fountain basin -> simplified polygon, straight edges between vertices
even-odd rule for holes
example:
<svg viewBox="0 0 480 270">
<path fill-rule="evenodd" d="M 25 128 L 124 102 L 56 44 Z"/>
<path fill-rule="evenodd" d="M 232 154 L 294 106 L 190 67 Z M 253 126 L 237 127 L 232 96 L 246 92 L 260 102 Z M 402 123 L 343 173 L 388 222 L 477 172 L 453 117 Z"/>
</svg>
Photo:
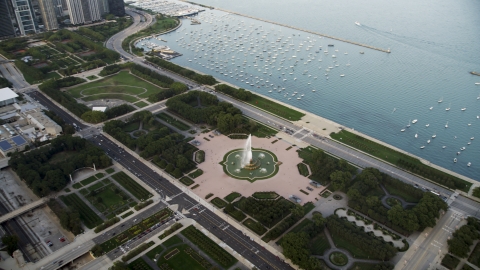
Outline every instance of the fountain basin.
<svg viewBox="0 0 480 270">
<path fill-rule="evenodd" d="M 223 168 L 225 173 L 231 177 L 241 180 L 247 180 L 251 182 L 258 180 L 267 179 L 273 177 L 277 173 L 279 169 L 277 157 L 276 158 L 275 154 L 267 150 L 263 149 L 252 148 L 251 153 L 251 162 L 252 166 L 244 166 L 239 162 L 238 155 L 242 156 L 244 149 L 236 149 L 232 150 L 225 154 L 223 161 L 219 163 L 223 166 Z"/>
</svg>

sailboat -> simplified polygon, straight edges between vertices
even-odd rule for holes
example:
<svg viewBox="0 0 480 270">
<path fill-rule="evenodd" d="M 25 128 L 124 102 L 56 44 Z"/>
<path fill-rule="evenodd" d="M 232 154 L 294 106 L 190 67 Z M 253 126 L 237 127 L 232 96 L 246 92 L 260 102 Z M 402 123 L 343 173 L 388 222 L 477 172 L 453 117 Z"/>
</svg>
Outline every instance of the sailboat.
<svg viewBox="0 0 480 270">
<path fill-rule="evenodd" d="M 431 136 L 433 137 L 431 138 L 436 138 L 436 134 L 435 134 Z"/>
<path fill-rule="evenodd" d="M 443 101 L 443 97 L 441 97 L 438 101 L 438 103 L 442 103 Z"/>
<path fill-rule="evenodd" d="M 415 136 L 415 138 L 418 138 L 418 133 L 416 133 Z"/>
<path fill-rule="evenodd" d="M 448 128 L 448 120 L 445 126 L 445 128 Z"/>
<path fill-rule="evenodd" d="M 410 119 L 406 127 L 409 128 L 410 126 Z"/>
<path fill-rule="evenodd" d="M 448 107 L 444 110 L 449 111 L 450 110 L 451 102 L 449 106 L 450 107 Z"/>
</svg>

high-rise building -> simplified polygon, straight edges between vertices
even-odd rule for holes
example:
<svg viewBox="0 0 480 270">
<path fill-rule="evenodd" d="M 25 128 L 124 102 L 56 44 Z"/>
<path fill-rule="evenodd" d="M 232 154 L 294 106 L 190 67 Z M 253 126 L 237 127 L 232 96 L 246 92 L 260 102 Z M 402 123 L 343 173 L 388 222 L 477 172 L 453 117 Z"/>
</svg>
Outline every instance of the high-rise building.
<svg viewBox="0 0 480 270">
<path fill-rule="evenodd" d="M 98 0 L 66 0 L 67 4 L 71 23 L 74 24 L 87 24 L 96 21 L 101 20 L 101 16 L 100 11 L 98 4 Z"/>
<path fill-rule="evenodd" d="M 108 2 L 110 13 L 116 16 L 120 16 L 120 17 L 125 15 L 125 10 L 124 1 L 122 0 L 108 0 Z"/>
<path fill-rule="evenodd" d="M 12 8 L 10 0 L 0 0 L 0 39 L 10 38 L 15 36 L 15 32 L 12 19 L 11 16 Z"/>
<path fill-rule="evenodd" d="M 36 33 L 38 28 L 35 18 L 35 14 L 30 0 L 12 0 L 13 11 L 15 15 L 18 28 L 19 32 L 20 30 L 20 35 L 25 35 L 31 33 Z"/>
<path fill-rule="evenodd" d="M 108 0 L 99 0 L 99 7 L 101 15 L 103 15 L 109 13 L 109 7 Z"/>
<path fill-rule="evenodd" d="M 55 0 L 38 0 L 38 2 L 40 9 L 44 25 L 46 30 L 53 30 L 58 29 L 58 22 L 56 16 L 54 1 Z"/>
</svg>

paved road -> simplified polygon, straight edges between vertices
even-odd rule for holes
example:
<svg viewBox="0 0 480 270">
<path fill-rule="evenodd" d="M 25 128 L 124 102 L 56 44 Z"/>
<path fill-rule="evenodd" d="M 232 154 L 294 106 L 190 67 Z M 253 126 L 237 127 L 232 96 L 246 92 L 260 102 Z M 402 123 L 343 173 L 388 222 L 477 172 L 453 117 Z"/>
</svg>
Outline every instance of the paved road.
<svg viewBox="0 0 480 270">
<path fill-rule="evenodd" d="M 455 211 L 449 210 L 442 216 L 437 224 L 427 236 L 426 234 L 426 239 L 418 246 L 414 245 L 409 248 L 413 250 L 413 255 L 408 258 L 404 258 L 403 262 L 399 262 L 396 268 L 405 269 L 428 269 L 435 264 L 434 259 L 443 251 L 447 251 L 448 247 L 446 243 L 448 237 L 456 230 L 456 226 L 462 221 L 462 215 Z"/>
<path fill-rule="evenodd" d="M 48 264 L 42 266 L 40 269 L 45 270 L 54 270 L 59 268 L 62 266 L 67 264 L 82 255 L 88 252 L 95 244 L 94 242 L 90 240 L 80 245 L 76 246 L 75 243 L 71 243 L 72 247 L 69 251 L 64 251 L 64 254 L 58 257 L 53 261 L 48 263 Z"/>
<path fill-rule="evenodd" d="M 19 72 L 14 64 L 15 63 L 3 63 L 5 64 L 0 64 L 0 70 L 1 74 L 11 82 L 12 82 L 14 88 L 16 89 L 20 89 L 31 86 L 24 80 L 24 78 L 21 72 Z M 0 55 L 0 60 L 5 60 L 5 58 L 1 56 Z"/>
</svg>

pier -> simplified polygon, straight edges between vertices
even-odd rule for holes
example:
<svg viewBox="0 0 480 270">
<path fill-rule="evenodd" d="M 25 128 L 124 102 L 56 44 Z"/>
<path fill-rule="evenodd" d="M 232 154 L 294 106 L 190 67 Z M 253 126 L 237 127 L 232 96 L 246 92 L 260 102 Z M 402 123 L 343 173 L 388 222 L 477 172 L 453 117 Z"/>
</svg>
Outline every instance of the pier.
<svg viewBox="0 0 480 270">
<path fill-rule="evenodd" d="M 296 30 L 327 38 L 355 45 L 382 52 L 387 53 L 391 53 L 390 49 L 386 49 L 375 47 L 370 45 L 364 44 L 333 36 L 316 32 L 296 27 L 287 25 L 281 23 L 270 21 L 265 19 L 257 18 L 252 16 L 246 15 L 240 13 L 227 10 L 220 8 L 215 8 L 215 9 L 226 12 L 232 14 L 249 18 L 256 20 L 265 22 Z M 202 5 L 192 2 L 183 0 L 179 0 L 181 1 L 197 5 Z"/>
</svg>

